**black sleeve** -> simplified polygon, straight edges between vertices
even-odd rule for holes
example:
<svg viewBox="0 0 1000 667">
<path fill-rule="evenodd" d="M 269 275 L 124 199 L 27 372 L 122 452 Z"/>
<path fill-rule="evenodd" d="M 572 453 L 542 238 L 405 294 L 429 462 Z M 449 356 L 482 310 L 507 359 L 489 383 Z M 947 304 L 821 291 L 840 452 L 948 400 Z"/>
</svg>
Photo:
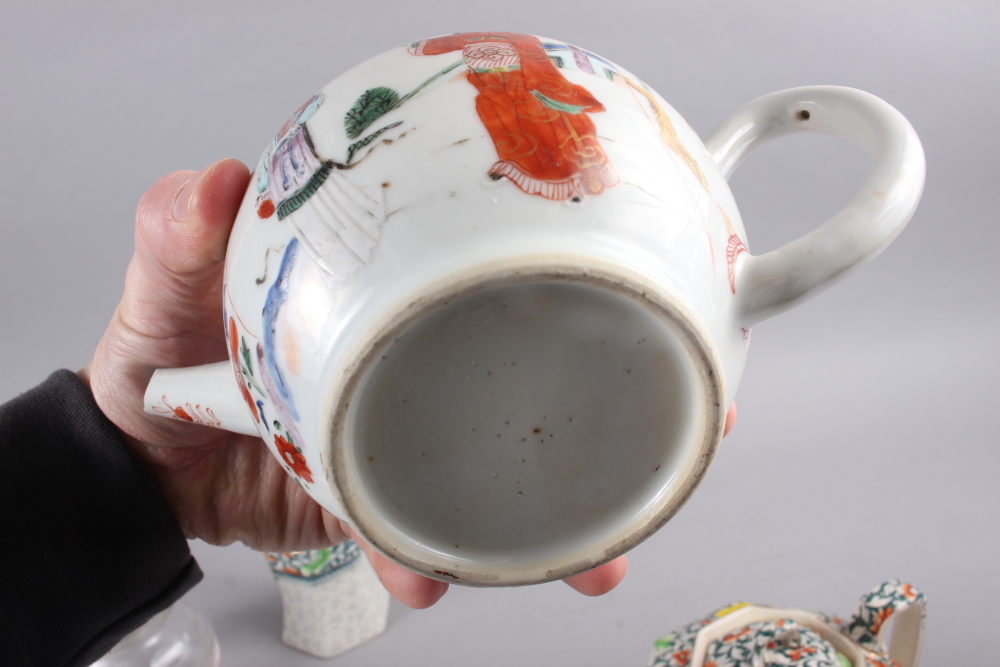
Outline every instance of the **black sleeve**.
<svg viewBox="0 0 1000 667">
<path fill-rule="evenodd" d="M 64 370 L 52 374 L 43 384 L 0 407 L 0 666 L 63 667 L 89 665 L 113 647 L 116 642 L 179 598 L 202 578 L 179 525 L 152 478 L 126 444 L 118 430 L 99 410 L 89 390 L 74 373 Z"/>
</svg>

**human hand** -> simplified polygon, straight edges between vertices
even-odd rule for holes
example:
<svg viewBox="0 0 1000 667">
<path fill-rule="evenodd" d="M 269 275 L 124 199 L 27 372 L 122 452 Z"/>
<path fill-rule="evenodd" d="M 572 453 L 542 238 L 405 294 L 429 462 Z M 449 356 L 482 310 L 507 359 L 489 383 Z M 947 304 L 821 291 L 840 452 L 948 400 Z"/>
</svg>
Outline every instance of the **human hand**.
<svg viewBox="0 0 1000 667">
<path fill-rule="evenodd" d="M 236 160 L 221 160 L 197 173 L 190 171 L 175 172 L 160 179 L 142 196 L 137 211 L 134 254 L 127 270 L 124 293 L 90 364 L 77 374 L 90 386 L 99 407 L 123 433 L 128 443 L 152 473 L 187 536 L 222 546 L 238 540 L 258 550 L 287 551 L 326 547 L 346 539 L 351 529 L 317 505 L 281 468 L 260 439 L 150 415 L 143 410 L 143 393 L 155 369 L 195 366 L 227 359 L 222 310 L 222 278 L 228 237 L 251 174 Z M 447 591 L 448 584 L 417 575 L 386 559 L 357 538 L 386 589 L 401 602 L 416 609 L 431 606 Z M 628 566 L 624 556 L 591 570 L 565 579 L 567 585 L 586 595 L 601 595 L 613 589 L 624 577 Z M 727 416 L 726 433 L 735 419 L 735 405 Z"/>
<path fill-rule="evenodd" d="M 156 368 L 187 367 L 224 360 L 227 356 L 222 317 L 222 285 L 224 260 L 229 234 L 250 177 L 247 167 L 235 160 L 222 160 L 197 173 L 186 170 L 163 177 L 145 192 L 138 206 L 135 233 L 135 251 L 127 271 L 124 294 L 90 364 L 78 374 L 90 386 L 99 407 L 123 433 L 130 446 L 151 471 L 186 535 L 219 545 L 240 541 L 255 549 L 274 551 L 302 550 L 330 546 L 346 539 L 345 525 L 323 510 L 282 470 L 260 439 L 149 415 L 143 411 L 143 393 Z M 432 605 L 447 590 L 447 584 L 423 578 L 386 561 L 372 561 L 390 593 L 409 606 L 420 608 Z"/>
</svg>

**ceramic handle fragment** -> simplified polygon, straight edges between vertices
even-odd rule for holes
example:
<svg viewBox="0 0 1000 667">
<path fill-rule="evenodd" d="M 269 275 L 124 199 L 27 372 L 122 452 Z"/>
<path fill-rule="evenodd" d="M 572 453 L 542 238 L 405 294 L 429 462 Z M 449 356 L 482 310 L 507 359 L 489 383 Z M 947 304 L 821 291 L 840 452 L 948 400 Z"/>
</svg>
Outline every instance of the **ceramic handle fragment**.
<svg viewBox="0 0 1000 667">
<path fill-rule="evenodd" d="M 877 256 L 902 230 L 913 215 L 922 192 L 925 175 L 925 158 L 919 139 L 909 122 L 894 108 L 876 96 L 855 89 L 832 86 L 815 86 L 780 91 L 761 97 L 737 112 L 710 136 L 705 146 L 727 178 L 753 149 L 770 140 L 795 132 L 810 131 L 834 135 L 860 146 L 873 160 L 872 168 L 862 188 L 840 212 L 818 228 L 783 247 L 759 256 L 746 256 L 738 276 L 741 318 L 746 327 L 800 304 Z"/>
<path fill-rule="evenodd" d="M 863 596 L 850 620 L 844 626 L 845 633 L 867 650 L 887 655 L 901 667 L 916 667 L 920 655 L 926 610 L 926 600 L 924 594 L 908 583 L 893 578 Z M 889 647 L 885 645 L 891 620 L 893 627 Z"/>
<path fill-rule="evenodd" d="M 254 436 L 258 435 L 254 417 L 250 412 L 239 391 L 234 390 L 233 366 L 226 361 L 191 368 L 169 369 L 160 369 L 154 372 L 144 396 L 144 410 L 149 413 Z"/>
</svg>

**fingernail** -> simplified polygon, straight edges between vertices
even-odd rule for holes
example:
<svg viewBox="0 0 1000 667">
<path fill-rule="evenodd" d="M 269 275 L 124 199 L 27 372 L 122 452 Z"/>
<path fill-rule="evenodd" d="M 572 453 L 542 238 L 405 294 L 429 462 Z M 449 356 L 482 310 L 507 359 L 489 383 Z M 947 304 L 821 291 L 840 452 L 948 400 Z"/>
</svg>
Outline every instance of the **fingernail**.
<svg viewBox="0 0 1000 667">
<path fill-rule="evenodd" d="M 192 176 L 178 193 L 174 201 L 172 209 L 173 219 L 178 222 L 184 221 L 188 215 L 190 200 L 194 190 L 201 179 L 210 167 L 206 167 Z"/>
</svg>

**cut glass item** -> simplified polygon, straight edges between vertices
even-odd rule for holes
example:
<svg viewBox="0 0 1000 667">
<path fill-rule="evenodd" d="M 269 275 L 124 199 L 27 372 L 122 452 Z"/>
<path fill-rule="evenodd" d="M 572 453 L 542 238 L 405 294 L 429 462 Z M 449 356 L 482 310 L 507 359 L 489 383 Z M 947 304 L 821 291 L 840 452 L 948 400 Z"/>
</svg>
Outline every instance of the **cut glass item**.
<svg viewBox="0 0 1000 667">
<path fill-rule="evenodd" d="M 177 602 L 173 606 L 154 616 L 145 624 L 125 637 L 107 654 L 90 667 L 217 667 L 220 659 L 219 645 L 212 625 L 204 615 L 184 602 Z"/>
</svg>

